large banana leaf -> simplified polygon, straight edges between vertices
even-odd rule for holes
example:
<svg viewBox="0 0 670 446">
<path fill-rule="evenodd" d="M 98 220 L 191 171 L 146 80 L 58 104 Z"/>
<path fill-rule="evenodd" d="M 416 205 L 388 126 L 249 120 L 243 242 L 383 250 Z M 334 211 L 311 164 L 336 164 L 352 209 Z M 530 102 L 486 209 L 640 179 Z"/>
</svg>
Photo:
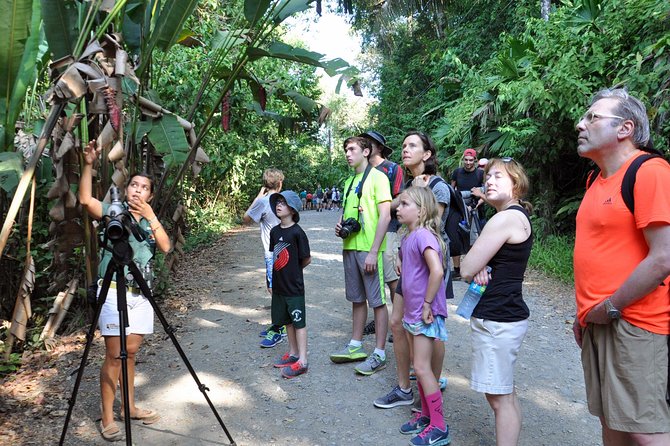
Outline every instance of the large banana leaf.
<svg viewBox="0 0 670 446">
<path fill-rule="evenodd" d="M 244 15 L 252 28 L 263 16 L 269 7 L 271 0 L 246 0 L 244 6 Z"/>
<path fill-rule="evenodd" d="M 267 50 L 250 46 L 247 53 L 251 61 L 264 57 L 269 57 L 295 61 L 313 66 L 325 68 L 323 63 L 320 61 L 324 58 L 323 54 L 316 52 L 294 47 L 281 42 L 274 42 Z"/>
<path fill-rule="evenodd" d="M 166 52 L 176 41 L 187 19 L 192 13 L 198 3 L 198 0 L 181 0 L 177 1 L 165 1 L 155 23 L 155 26 L 148 38 L 148 42 L 146 47 L 143 51 L 142 59 L 136 71 L 138 75 L 142 74 L 146 68 L 154 48 L 157 46 Z"/>
<path fill-rule="evenodd" d="M 45 33 L 53 60 L 57 60 L 73 53 L 76 43 L 78 34 L 77 23 L 77 6 L 75 0 L 41 0 L 43 15 Z"/>
<path fill-rule="evenodd" d="M 273 18 L 276 24 L 280 23 L 288 17 L 296 13 L 309 9 L 310 5 L 314 0 L 281 0 L 275 11 Z"/>
<path fill-rule="evenodd" d="M 151 131 L 148 132 L 148 138 L 157 151 L 164 155 L 163 159 L 166 165 L 166 169 L 185 163 L 190 148 L 186 139 L 183 127 L 179 123 L 176 117 L 172 115 L 166 115 L 153 121 Z"/>
<path fill-rule="evenodd" d="M 0 187 L 8 193 L 13 192 L 16 187 L 23 172 L 22 161 L 23 161 L 20 153 L 16 152 L 0 152 Z"/>
<path fill-rule="evenodd" d="M 17 81 L 21 76 L 23 54 L 30 36 L 33 1 L 29 0 L 5 0 L 0 3 L 0 27 L 3 31 L 3 37 L 0 41 L 0 86 L 0 121 L 2 134 L 0 141 L 0 150 L 4 150 L 11 142 L 10 137 L 14 133 L 8 130 L 5 136 L 5 129 L 12 129 L 15 121 L 9 122 L 9 114 L 16 115 L 16 113 L 10 113 L 12 100 Z"/>
<path fill-rule="evenodd" d="M 126 3 L 123 18 L 122 32 L 124 41 L 130 53 L 134 54 L 138 54 L 140 50 L 142 29 L 147 27 L 146 24 L 146 20 L 147 0 L 130 0 Z"/>
</svg>

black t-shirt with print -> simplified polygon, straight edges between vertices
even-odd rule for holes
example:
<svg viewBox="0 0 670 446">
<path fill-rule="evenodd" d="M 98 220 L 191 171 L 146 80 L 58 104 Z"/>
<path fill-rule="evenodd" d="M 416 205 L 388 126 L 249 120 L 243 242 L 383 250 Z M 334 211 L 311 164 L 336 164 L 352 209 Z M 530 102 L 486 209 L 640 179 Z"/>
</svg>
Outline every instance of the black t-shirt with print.
<svg viewBox="0 0 670 446">
<path fill-rule="evenodd" d="M 305 296 L 303 274 L 303 272 L 300 264 L 302 259 L 310 257 L 310 249 L 308 240 L 306 234 L 298 224 L 294 224 L 291 226 L 283 229 L 280 224 L 272 228 L 270 232 L 270 249 L 273 253 L 273 274 L 272 278 L 273 286 L 273 292 L 285 296 Z"/>
</svg>

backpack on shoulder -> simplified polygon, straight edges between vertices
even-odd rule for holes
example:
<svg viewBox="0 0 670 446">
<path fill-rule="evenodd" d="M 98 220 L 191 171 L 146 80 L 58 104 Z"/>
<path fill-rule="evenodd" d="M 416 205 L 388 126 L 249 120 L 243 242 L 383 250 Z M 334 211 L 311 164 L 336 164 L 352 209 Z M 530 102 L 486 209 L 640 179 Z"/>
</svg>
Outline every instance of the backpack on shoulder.
<svg viewBox="0 0 670 446">
<path fill-rule="evenodd" d="M 443 179 L 439 177 L 435 177 L 430 181 L 429 186 L 432 190 L 434 186 L 440 182 L 445 183 L 449 189 L 450 193 L 450 203 L 445 223 L 444 230 L 449 239 L 449 246 L 450 256 L 457 256 L 466 254 L 470 248 L 470 230 L 469 226 L 470 218 L 470 213 L 461 194 L 455 190 L 452 186 Z"/>
<path fill-rule="evenodd" d="M 651 159 L 656 158 L 665 159 L 660 152 L 653 150 L 646 150 L 647 153 L 638 157 L 630 164 L 625 173 L 622 182 L 621 189 L 621 193 L 624 203 L 633 215 L 635 206 L 634 199 L 634 189 L 637 173 L 642 164 Z M 598 169 L 594 169 L 589 172 L 587 179 L 586 189 L 590 188 L 601 171 Z"/>
</svg>

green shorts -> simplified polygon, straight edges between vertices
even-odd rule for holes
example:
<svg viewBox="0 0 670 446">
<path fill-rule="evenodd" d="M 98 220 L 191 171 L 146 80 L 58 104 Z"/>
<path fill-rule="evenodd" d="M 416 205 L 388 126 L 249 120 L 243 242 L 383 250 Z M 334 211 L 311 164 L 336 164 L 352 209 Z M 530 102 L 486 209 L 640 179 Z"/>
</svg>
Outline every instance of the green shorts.
<svg viewBox="0 0 670 446">
<path fill-rule="evenodd" d="M 273 292 L 272 297 L 271 311 L 272 325 L 287 325 L 292 324 L 295 329 L 305 328 L 306 324 L 305 301 L 305 296 L 284 296 Z"/>
<path fill-rule="evenodd" d="M 666 401 L 666 395 L 668 375 L 668 345 L 667 336 L 656 334 L 635 326 L 622 319 L 605 325 L 589 324 L 583 331 L 582 358 L 589 411 L 594 415 L 603 418 L 610 429 L 626 432 L 643 433 L 657 433 L 670 432 L 670 410 Z"/>
</svg>

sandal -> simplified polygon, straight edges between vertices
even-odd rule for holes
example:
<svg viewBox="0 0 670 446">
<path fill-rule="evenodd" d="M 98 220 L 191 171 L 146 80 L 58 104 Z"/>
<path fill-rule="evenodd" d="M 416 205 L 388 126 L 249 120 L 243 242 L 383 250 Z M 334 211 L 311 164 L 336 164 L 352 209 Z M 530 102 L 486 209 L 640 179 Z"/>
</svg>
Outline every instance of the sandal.
<svg viewBox="0 0 670 446">
<path fill-rule="evenodd" d="M 123 434 L 115 422 L 111 423 L 105 427 L 103 425 L 101 420 L 100 423 L 100 428 L 102 437 L 107 441 L 113 442 L 123 440 Z"/>
<path fill-rule="evenodd" d="M 143 425 L 148 425 L 152 424 L 156 422 L 161 418 L 157 411 L 148 409 L 138 409 L 136 414 L 133 416 L 131 416 L 131 420 L 135 420 L 142 421 Z M 123 421 L 125 416 L 123 409 L 119 415 L 120 420 Z"/>
</svg>

